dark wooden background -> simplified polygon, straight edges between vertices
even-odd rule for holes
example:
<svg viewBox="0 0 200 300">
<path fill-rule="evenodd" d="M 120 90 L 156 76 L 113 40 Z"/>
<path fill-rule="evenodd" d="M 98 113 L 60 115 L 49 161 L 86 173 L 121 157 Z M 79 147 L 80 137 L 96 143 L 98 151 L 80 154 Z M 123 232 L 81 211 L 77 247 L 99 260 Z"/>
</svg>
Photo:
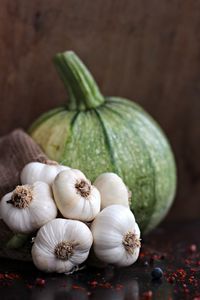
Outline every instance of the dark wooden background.
<svg viewBox="0 0 200 300">
<path fill-rule="evenodd" d="M 90 68 L 97 80 L 104 94 L 122 96 L 135 100 L 143 106 L 162 126 L 169 138 L 175 153 L 178 166 L 179 183 L 176 201 L 170 213 L 169 218 L 195 218 L 200 217 L 200 1 L 194 0 L 105 0 L 36 0 L 32 1 L 22 0 L 0 0 L 0 118 L 1 122 L 0 131 L 1 136 L 19 126 L 26 128 L 41 113 L 66 101 L 66 97 L 64 89 L 58 78 L 51 60 L 56 51 L 73 50 L 77 52 Z"/>
</svg>

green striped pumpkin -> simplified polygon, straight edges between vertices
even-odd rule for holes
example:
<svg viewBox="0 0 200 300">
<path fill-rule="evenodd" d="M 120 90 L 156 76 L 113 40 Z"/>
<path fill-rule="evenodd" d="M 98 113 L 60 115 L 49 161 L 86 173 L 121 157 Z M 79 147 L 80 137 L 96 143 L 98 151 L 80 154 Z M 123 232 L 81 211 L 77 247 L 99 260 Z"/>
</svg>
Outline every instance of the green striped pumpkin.
<svg viewBox="0 0 200 300">
<path fill-rule="evenodd" d="M 132 198 L 131 207 L 143 232 L 147 232 L 154 228 L 164 217 L 168 211 L 174 198 L 176 186 L 176 169 L 173 155 L 168 142 L 162 131 L 153 119 L 139 106 L 133 102 L 122 98 L 114 97 L 103 97 L 91 74 L 74 52 L 69 52 L 57 54 L 55 58 L 55 62 L 58 72 L 68 91 L 68 105 L 54 109 L 41 116 L 30 128 L 30 134 L 50 158 L 67 165 L 82 170 L 92 181 L 101 173 L 111 171 L 119 174 L 132 192 Z"/>
</svg>

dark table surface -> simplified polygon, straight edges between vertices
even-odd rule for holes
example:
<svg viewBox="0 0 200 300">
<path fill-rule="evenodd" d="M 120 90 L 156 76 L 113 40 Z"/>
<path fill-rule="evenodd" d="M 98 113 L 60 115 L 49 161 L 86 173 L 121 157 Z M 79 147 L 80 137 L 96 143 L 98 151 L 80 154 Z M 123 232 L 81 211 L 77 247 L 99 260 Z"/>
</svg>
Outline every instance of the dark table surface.
<svg viewBox="0 0 200 300">
<path fill-rule="evenodd" d="M 87 299 L 98 300 L 118 300 L 159 299 L 163 300 L 184 299 L 200 300 L 200 236 L 199 232 L 200 226 L 200 221 L 194 221 L 189 223 L 185 222 L 162 225 L 151 234 L 143 238 L 140 257 L 137 262 L 133 266 L 126 268 L 116 269 L 111 266 L 103 269 L 99 269 L 92 267 L 86 267 L 70 275 L 60 275 L 54 274 L 48 275 L 36 270 L 32 263 L 28 263 L 4 259 L 0 260 L 0 300 L 21 299 L 35 299 L 39 300 L 44 299 L 54 300 L 59 299 L 83 300 Z M 157 266 L 162 268 L 164 275 L 161 280 L 152 280 L 151 275 L 152 269 Z"/>
</svg>

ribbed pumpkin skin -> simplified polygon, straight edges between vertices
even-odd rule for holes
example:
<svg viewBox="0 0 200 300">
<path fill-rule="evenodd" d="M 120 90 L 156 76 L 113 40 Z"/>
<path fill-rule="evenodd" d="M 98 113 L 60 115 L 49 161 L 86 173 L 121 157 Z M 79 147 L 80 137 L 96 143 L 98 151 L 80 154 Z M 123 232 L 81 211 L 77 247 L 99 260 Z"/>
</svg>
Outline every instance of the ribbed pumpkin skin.
<svg viewBox="0 0 200 300">
<path fill-rule="evenodd" d="M 131 207 L 143 232 L 147 232 L 154 228 L 164 217 L 168 211 L 174 198 L 176 186 L 176 169 L 173 155 L 167 140 L 165 136 L 159 127 L 151 117 L 140 107 L 131 101 L 120 98 L 110 97 L 105 99 L 105 103 L 101 106 L 83 111 L 68 110 L 65 108 L 58 108 L 42 116 L 35 122 L 30 130 L 31 135 L 49 157 L 71 167 L 79 169 L 84 172 L 91 181 L 94 181 L 98 175 L 104 172 L 111 171 L 115 172 L 121 176 L 126 184 L 132 192 L 132 198 Z"/>
</svg>

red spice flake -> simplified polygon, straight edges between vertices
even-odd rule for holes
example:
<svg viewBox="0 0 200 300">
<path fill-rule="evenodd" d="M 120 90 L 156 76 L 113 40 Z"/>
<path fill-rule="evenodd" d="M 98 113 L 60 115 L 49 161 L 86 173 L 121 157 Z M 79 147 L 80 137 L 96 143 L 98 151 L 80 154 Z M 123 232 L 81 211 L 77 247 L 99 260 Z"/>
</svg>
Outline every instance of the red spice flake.
<svg viewBox="0 0 200 300">
<path fill-rule="evenodd" d="M 196 244 L 192 244 L 189 246 L 189 250 L 191 253 L 195 253 L 197 251 L 197 247 Z"/>
<path fill-rule="evenodd" d="M 153 264 L 155 260 L 159 260 L 160 258 L 160 256 L 156 254 L 153 254 L 150 258 L 149 262 L 151 263 L 149 264 Z"/>
<path fill-rule="evenodd" d="M 145 254 L 142 252 L 140 252 L 139 257 L 141 258 L 145 257 Z"/>
<path fill-rule="evenodd" d="M 193 284 L 194 283 L 194 279 L 190 278 L 188 280 L 190 284 Z"/>
<path fill-rule="evenodd" d="M 104 283 L 100 283 L 99 286 L 105 288 L 111 289 L 114 287 L 110 284 L 112 283 L 106 282 Z"/>
<path fill-rule="evenodd" d="M 184 261 L 186 265 L 190 265 L 191 264 L 191 260 L 187 259 L 184 260 L 186 261 Z"/>
<path fill-rule="evenodd" d="M 15 273 L 0 273 L 0 280 L 8 280 L 6 279 L 11 280 L 20 279 L 21 278 L 19 274 Z"/>
<path fill-rule="evenodd" d="M 122 290 L 124 286 L 120 284 L 116 284 L 115 289 L 117 291 L 121 291 Z"/>
<path fill-rule="evenodd" d="M 152 299 L 153 293 L 150 289 L 149 291 L 143 293 L 143 298 L 146 300 Z"/>
<path fill-rule="evenodd" d="M 72 287 L 72 289 L 83 290 L 85 291 L 85 288 L 81 287 L 83 286 L 80 286 L 73 284 Z"/>
<path fill-rule="evenodd" d="M 176 272 L 176 273 L 180 278 L 184 279 L 185 278 L 187 274 L 185 270 L 181 268 L 180 270 L 179 268 Z"/>
<path fill-rule="evenodd" d="M 74 289 L 80 289 L 80 286 L 73 284 L 72 287 Z"/>
<path fill-rule="evenodd" d="M 199 271 L 198 270 L 194 268 L 191 268 L 190 271 L 191 273 L 195 273 Z M 191 276 L 195 277 L 192 275 L 191 275 Z"/>
<path fill-rule="evenodd" d="M 108 282 L 107 282 L 104 284 L 105 288 L 113 288 L 113 286 Z"/>
<path fill-rule="evenodd" d="M 37 286 L 44 287 L 46 283 L 45 279 L 41 278 L 37 278 L 35 283 L 36 283 Z"/>
<path fill-rule="evenodd" d="M 159 260 L 160 259 L 160 255 L 156 254 L 153 254 L 152 258 L 155 260 Z"/>
<path fill-rule="evenodd" d="M 115 288 L 116 290 L 120 290 L 123 289 L 123 285 L 121 284 L 116 284 Z"/>
<path fill-rule="evenodd" d="M 172 277 L 167 278 L 167 281 L 171 284 L 173 284 L 175 281 L 175 277 L 171 276 Z"/>
<path fill-rule="evenodd" d="M 32 289 L 33 287 L 33 285 L 29 284 L 25 285 L 28 287 L 26 288 Z"/>
<path fill-rule="evenodd" d="M 88 283 L 90 284 L 90 285 L 94 287 L 96 287 L 98 284 L 98 282 L 94 280 Z"/>
<path fill-rule="evenodd" d="M 198 297 L 193 298 L 193 300 L 200 300 L 200 296 L 196 296 Z"/>
<path fill-rule="evenodd" d="M 16 279 L 20 279 L 21 278 L 19 274 L 13 273 L 7 273 L 9 274 L 5 274 L 5 277 L 12 280 Z"/>
</svg>

